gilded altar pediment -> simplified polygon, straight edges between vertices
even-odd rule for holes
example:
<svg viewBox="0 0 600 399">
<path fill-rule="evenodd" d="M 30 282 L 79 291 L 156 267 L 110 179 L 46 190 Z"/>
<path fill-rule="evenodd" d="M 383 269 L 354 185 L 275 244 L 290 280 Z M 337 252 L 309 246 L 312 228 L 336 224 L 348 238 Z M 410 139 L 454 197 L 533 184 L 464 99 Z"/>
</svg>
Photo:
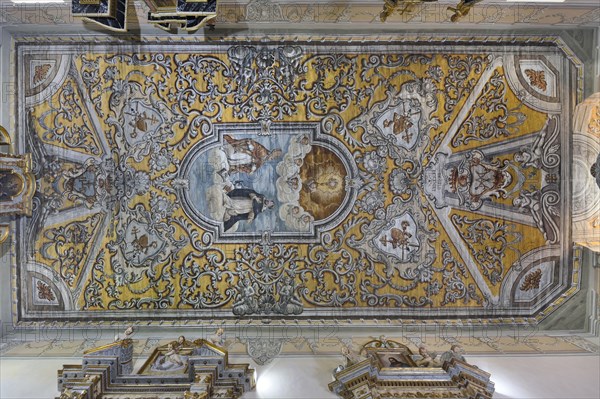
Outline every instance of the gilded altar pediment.
<svg viewBox="0 0 600 399">
<path fill-rule="evenodd" d="M 245 392 L 255 389 L 255 371 L 246 364 L 233 364 L 229 363 L 227 350 L 206 339 L 188 340 L 182 336 L 173 341 L 155 348 L 145 362 L 138 370 L 134 370 L 132 361 L 135 341 L 131 339 L 133 329 L 125 331 L 128 338 L 116 337 L 115 342 L 88 350 L 84 354 L 81 365 L 66 365 L 58 374 L 58 383 L 61 394 L 59 399 L 80 398 L 106 398 L 115 399 L 144 397 L 182 399 L 210 399 L 214 398 L 237 399 Z"/>
<path fill-rule="evenodd" d="M 383 336 L 365 344 L 358 353 L 353 353 L 352 349 L 345 347 L 346 364 L 338 367 L 333 373 L 334 381 L 329 384 L 329 390 L 343 398 L 434 398 L 491 399 L 495 389 L 494 383 L 490 379 L 491 375 L 466 361 L 460 345 L 454 345 L 446 352 L 439 354 L 429 352 L 425 346 L 419 347 L 418 354 L 414 354 L 409 347 L 393 340 L 388 340 Z"/>
</svg>

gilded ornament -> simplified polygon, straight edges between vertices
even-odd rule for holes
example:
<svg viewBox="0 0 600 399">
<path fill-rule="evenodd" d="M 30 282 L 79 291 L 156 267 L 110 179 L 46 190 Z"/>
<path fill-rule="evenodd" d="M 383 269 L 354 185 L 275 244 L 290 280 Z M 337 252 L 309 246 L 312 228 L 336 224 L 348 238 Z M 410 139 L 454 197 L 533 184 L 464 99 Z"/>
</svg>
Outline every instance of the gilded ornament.
<svg viewBox="0 0 600 399">
<path fill-rule="evenodd" d="M 0 124 L 0 145 L 9 145 L 11 144 L 11 140 L 7 130 L 2 126 Z"/>
<path fill-rule="evenodd" d="M 384 0 L 384 6 L 383 10 L 380 14 L 380 21 L 385 22 L 389 16 L 393 14 L 398 8 L 398 14 L 403 15 L 408 13 L 412 13 L 415 9 L 416 5 L 421 3 L 428 2 L 435 2 L 438 0 Z"/>
<path fill-rule="evenodd" d="M 62 395 L 58 399 L 69 399 L 94 397 L 129 397 L 132 387 L 120 382 L 125 378 L 136 378 L 136 395 L 142 397 L 179 397 L 183 394 L 184 398 L 226 398 L 233 399 L 254 388 L 255 384 L 254 376 L 256 372 L 246 364 L 230 364 L 227 352 L 219 350 L 202 339 L 191 342 L 181 335 L 178 339 L 155 348 L 150 354 L 143 366 L 134 374 L 131 366 L 133 353 L 133 343 L 129 338 L 107 345 L 95 348 L 85 352 L 81 364 L 64 366 L 59 372 L 59 386 L 62 390 Z M 101 371 L 109 368 L 111 372 L 109 380 Z M 101 374 L 89 374 L 90 366 Z M 121 346 L 125 342 L 129 342 L 127 347 Z"/>
<path fill-rule="evenodd" d="M 387 344 L 391 341 L 381 337 L 364 345 L 362 350 L 366 352 L 368 362 L 350 364 L 344 368 L 338 368 L 334 374 L 335 381 L 329 384 L 329 389 L 341 397 L 350 397 L 397 398 L 482 398 L 491 399 L 495 385 L 490 380 L 490 374 L 466 362 L 460 345 L 455 344 L 447 351 L 440 355 L 430 352 L 423 346 L 419 346 L 419 354 L 413 355 L 409 348 L 400 344 Z M 391 345 L 397 348 L 391 349 Z"/>
<path fill-rule="evenodd" d="M 476 4 L 484 0 L 462 0 L 454 7 L 449 7 L 446 9 L 453 12 L 453 15 L 451 17 L 451 22 L 457 22 L 468 14 L 475 4 Z"/>
<path fill-rule="evenodd" d="M 9 235 L 10 231 L 10 225 L 6 224 L 0 224 L 0 244 L 4 243 L 7 239 Z"/>
</svg>

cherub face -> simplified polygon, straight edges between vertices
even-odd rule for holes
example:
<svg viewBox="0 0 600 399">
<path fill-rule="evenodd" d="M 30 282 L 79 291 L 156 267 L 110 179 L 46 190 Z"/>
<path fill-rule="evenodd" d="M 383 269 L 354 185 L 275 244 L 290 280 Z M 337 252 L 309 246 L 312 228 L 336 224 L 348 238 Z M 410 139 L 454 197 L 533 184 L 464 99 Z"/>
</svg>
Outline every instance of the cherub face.
<svg viewBox="0 0 600 399">
<path fill-rule="evenodd" d="M 300 138 L 300 143 L 304 145 L 310 144 L 308 143 L 310 142 L 308 136 L 305 135 Z"/>
</svg>

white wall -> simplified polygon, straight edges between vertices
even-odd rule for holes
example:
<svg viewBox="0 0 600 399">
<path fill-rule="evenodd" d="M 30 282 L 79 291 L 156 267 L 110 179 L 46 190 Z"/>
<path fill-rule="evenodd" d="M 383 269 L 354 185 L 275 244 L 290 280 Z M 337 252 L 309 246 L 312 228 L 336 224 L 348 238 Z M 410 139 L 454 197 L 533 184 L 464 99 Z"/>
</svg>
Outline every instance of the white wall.
<svg viewBox="0 0 600 399">
<path fill-rule="evenodd" d="M 471 362 L 492 374 L 492 379 L 496 384 L 497 393 L 493 398 L 527 399 L 531 398 L 550 399 L 600 399 L 600 355 L 581 355 L 579 356 L 543 356 L 467 357 Z M 257 370 L 257 389 L 245 395 L 244 399 L 321 399 L 336 398 L 328 391 L 327 384 L 332 381 L 331 372 L 341 361 L 341 357 L 284 357 L 276 359 L 266 366 L 254 366 Z M 0 363 L 0 399 L 29 399 L 54 398 L 58 393 L 56 389 L 56 372 L 64 364 L 76 364 L 78 359 L 68 358 L 1 358 Z M 239 363 L 252 361 L 236 356 L 232 361 Z"/>
<path fill-rule="evenodd" d="M 600 399 L 600 355 L 590 356 L 555 356 L 533 357 L 526 356 L 512 357 L 492 357 L 470 358 L 473 363 L 492 374 L 492 379 L 496 385 L 496 394 L 493 398 L 508 398 L 519 399 L 523 398 L 558 399 Z"/>
</svg>

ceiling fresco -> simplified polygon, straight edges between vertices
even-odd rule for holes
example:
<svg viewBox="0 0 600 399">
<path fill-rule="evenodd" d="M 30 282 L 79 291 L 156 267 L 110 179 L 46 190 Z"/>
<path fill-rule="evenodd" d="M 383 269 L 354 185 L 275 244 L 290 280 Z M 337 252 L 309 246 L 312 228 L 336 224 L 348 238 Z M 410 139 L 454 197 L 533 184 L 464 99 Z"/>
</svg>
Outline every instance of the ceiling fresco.
<svg viewBox="0 0 600 399">
<path fill-rule="evenodd" d="M 423 42 L 282 41 L 160 42 L 132 43 L 16 42 L 18 148 L 32 155 L 37 184 L 32 217 L 19 220 L 13 283 L 18 322 L 58 319 L 91 321 L 239 318 L 335 318 L 490 319 L 530 318 L 538 320 L 577 290 L 579 274 L 570 257 L 569 162 L 569 114 L 579 66 L 554 39 L 532 38 L 467 44 Z"/>
</svg>

